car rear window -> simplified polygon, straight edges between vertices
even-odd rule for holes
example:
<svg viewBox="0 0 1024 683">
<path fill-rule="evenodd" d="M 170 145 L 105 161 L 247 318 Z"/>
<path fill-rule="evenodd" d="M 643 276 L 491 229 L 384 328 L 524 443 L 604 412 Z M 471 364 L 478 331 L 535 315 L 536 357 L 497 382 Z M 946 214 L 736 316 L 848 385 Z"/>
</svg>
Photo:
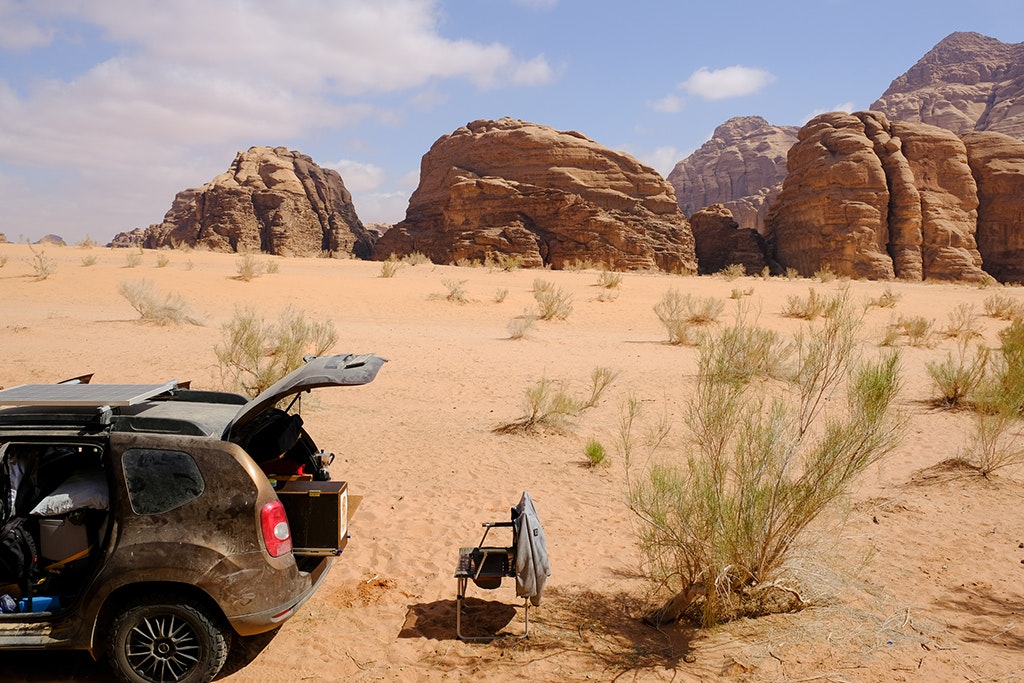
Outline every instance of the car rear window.
<svg viewBox="0 0 1024 683">
<path fill-rule="evenodd" d="M 205 489 L 205 483 L 198 467 L 191 455 L 180 451 L 151 449 L 129 449 L 123 456 L 123 466 L 131 504 L 135 512 L 142 515 L 160 514 L 177 508 L 200 496 Z"/>
</svg>

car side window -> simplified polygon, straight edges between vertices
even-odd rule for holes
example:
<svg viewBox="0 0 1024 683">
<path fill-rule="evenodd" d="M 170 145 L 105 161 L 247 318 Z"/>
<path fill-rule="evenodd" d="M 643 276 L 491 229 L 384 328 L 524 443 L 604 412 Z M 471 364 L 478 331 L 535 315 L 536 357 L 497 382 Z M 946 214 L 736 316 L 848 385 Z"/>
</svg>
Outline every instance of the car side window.
<svg viewBox="0 0 1024 683">
<path fill-rule="evenodd" d="M 178 451 L 151 449 L 128 449 L 122 459 L 127 487 L 132 507 L 137 514 L 147 515 L 164 513 L 179 507 L 200 496 L 205 489 L 205 483 L 198 467 L 191 455 Z"/>
</svg>

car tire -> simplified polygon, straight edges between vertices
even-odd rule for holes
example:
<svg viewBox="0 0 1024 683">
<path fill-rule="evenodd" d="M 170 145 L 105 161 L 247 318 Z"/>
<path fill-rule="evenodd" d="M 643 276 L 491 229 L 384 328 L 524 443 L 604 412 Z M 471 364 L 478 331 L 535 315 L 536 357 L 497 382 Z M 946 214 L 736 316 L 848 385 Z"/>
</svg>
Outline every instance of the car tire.
<svg viewBox="0 0 1024 683">
<path fill-rule="evenodd" d="M 228 641 L 218 619 L 211 615 L 210 610 L 197 601 L 172 595 L 155 595 L 135 599 L 124 606 L 112 622 L 108 654 L 110 665 L 119 679 L 128 683 L 163 683 L 169 681 L 180 683 L 198 683 L 211 681 L 223 667 L 228 653 Z"/>
</svg>

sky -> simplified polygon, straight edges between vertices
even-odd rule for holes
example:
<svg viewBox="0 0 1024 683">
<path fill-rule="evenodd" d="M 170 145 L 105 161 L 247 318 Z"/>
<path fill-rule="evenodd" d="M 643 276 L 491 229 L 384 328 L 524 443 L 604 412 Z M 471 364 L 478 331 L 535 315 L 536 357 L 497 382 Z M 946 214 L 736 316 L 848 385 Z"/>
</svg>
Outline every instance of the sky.
<svg viewBox="0 0 1024 683">
<path fill-rule="evenodd" d="M 0 0 L 0 230 L 12 242 L 56 233 L 72 244 L 88 238 L 104 244 L 117 233 L 161 222 L 177 191 L 200 186 L 227 170 L 237 153 L 256 145 L 285 146 L 340 172 L 363 223 L 401 221 L 419 178 L 419 161 L 437 139 L 474 120 L 509 117 L 582 133 L 602 145 L 628 153 L 667 176 L 672 167 L 706 142 L 717 126 L 735 116 L 760 115 L 775 125 L 801 125 L 819 112 L 864 110 L 942 38 L 956 31 L 975 31 L 1009 43 L 1024 42 L 1024 3 L 1019 0 L 892 0 L 880 5 L 851 0 L 153 0 Z"/>
</svg>

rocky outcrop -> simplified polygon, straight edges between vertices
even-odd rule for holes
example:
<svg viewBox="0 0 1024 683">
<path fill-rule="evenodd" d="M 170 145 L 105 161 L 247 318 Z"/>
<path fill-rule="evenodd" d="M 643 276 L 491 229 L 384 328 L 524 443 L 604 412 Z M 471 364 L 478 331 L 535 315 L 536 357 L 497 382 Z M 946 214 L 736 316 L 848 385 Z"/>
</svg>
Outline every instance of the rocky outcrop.
<svg viewBox="0 0 1024 683">
<path fill-rule="evenodd" d="M 0 244 L 8 243 L 7 237 L 4 233 L 0 232 Z"/>
<path fill-rule="evenodd" d="M 730 210 L 721 204 L 714 204 L 698 211 L 689 218 L 694 237 L 696 254 L 700 274 L 711 274 L 719 272 L 729 266 L 735 264 L 742 265 L 748 275 L 761 273 L 765 267 L 770 267 L 767 245 L 763 237 L 753 229 L 739 227 Z"/>
<path fill-rule="evenodd" d="M 903 75 L 893 81 L 881 98 L 871 105 L 872 110 L 883 112 L 889 119 L 931 124 L 961 134 L 973 131 L 996 131 L 1024 140 L 1024 43 L 1009 44 L 975 33 L 953 33 L 940 42 Z"/>
<path fill-rule="evenodd" d="M 829 113 L 814 118 L 803 127 L 788 156 L 788 176 L 766 222 L 777 262 L 808 276 L 827 266 L 839 274 L 855 278 L 880 279 L 895 277 L 913 280 L 925 278 L 978 282 L 985 278 L 976 241 L 978 195 L 964 143 L 950 131 L 919 123 L 891 122 L 879 112 L 858 112 L 853 114 Z"/>
<path fill-rule="evenodd" d="M 794 126 L 773 126 L 760 116 L 735 117 L 716 128 L 711 138 L 692 154 L 674 167 L 667 179 L 674 189 L 680 207 L 688 217 L 697 211 L 713 204 L 721 204 L 730 211 L 740 227 L 763 231 L 769 205 L 779 191 L 786 173 L 786 154 L 796 140 L 798 128 Z"/>
<path fill-rule="evenodd" d="M 34 243 L 40 245 L 61 246 L 67 246 L 66 241 L 61 236 L 53 234 L 46 234 Z"/>
<path fill-rule="evenodd" d="M 143 245 L 148 248 L 185 245 L 204 246 L 217 251 L 258 251 L 287 256 L 318 256 L 325 252 L 368 258 L 372 252 L 373 235 L 365 230 L 356 213 L 350 195 L 340 175 L 334 170 L 321 168 L 306 155 L 281 147 L 253 147 L 237 155 L 229 170 L 201 187 L 182 191 L 175 198 L 162 223 L 145 229 Z"/>
<path fill-rule="evenodd" d="M 541 125 L 506 118 L 475 121 L 437 140 L 422 160 L 420 182 L 410 200 L 406 218 L 384 234 L 375 245 L 374 259 L 419 252 L 439 263 L 452 263 L 463 259 L 483 261 L 498 254 L 519 255 L 525 266 L 561 268 L 578 260 L 596 262 L 621 270 L 657 268 L 672 272 L 696 272 L 693 238 L 688 222 L 676 203 L 672 188 L 658 173 L 627 155 L 607 149 L 577 132 L 563 132 Z"/>
<path fill-rule="evenodd" d="M 146 238 L 146 231 L 141 228 L 136 228 L 131 231 L 119 233 L 106 246 L 112 248 L 138 248 L 143 246 Z"/>
<path fill-rule="evenodd" d="M 971 169 L 977 184 L 978 201 L 977 242 L 986 272 L 1001 282 L 1024 283 L 1024 142 L 999 133 L 987 132 L 973 132 L 963 136 Z"/>
</svg>

